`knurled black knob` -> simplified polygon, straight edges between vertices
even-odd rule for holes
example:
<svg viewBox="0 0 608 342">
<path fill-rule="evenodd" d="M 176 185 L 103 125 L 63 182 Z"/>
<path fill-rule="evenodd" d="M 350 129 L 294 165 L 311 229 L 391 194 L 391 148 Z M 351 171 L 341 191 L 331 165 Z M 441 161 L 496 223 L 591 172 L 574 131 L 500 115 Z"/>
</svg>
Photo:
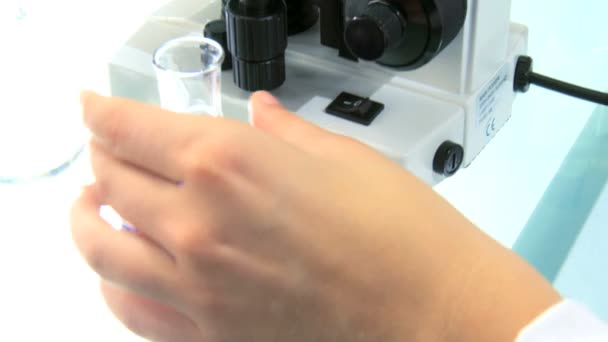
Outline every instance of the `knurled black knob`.
<svg viewBox="0 0 608 342">
<path fill-rule="evenodd" d="M 404 39 L 406 23 L 398 8 L 384 1 L 378 1 L 369 5 L 361 15 L 353 18 L 347 25 L 345 29 L 345 40 L 348 47 L 354 55 L 365 60 L 376 60 L 382 57 L 386 49 L 396 46 Z"/>
<path fill-rule="evenodd" d="M 285 81 L 285 58 L 283 54 L 273 59 L 263 62 L 253 63 L 249 63 L 245 61 L 237 59 L 233 59 L 233 74 L 234 82 L 242 89 L 247 91 L 268 90 L 272 90 L 282 85 Z"/>
<path fill-rule="evenodd" d="M 226 20 L 228 35 L 228 47 L 234 57 L 250 61 L 266 61 L 284 53 L 287 46 L 288 31 L 287 10 L 283 1 L 277 1 L 275 6 L 266 12 L 248 11 L 246 8 L 238 7 L 238 1 L 231 1 L 228 3 L 229 9 L 226 13 Z"/>
<path fill-rule="evenodd" d="M 285 51 L 287 47 L 288 27 L 287 9 L 284 0 L 251 0 L 247 1 L 241 0 L 230 0 L 226 3 L 225 11 L 227 34 L 227 46 L 233 58 L 234 80 L 238 87 L 247 91 L 270 90 L 280 86 L 285 80 Z"/>
<path fill-rule="evenodd" d="M 462 146 L 456 143 L 449 141 L 445 141 L 438 149 L 434 157 L 433 164 L 433 170 L 437 173 L 446 177 L 449 177 L 455 174 L 460 168 L 464 160 L 464 150 Z"/>
</svg>

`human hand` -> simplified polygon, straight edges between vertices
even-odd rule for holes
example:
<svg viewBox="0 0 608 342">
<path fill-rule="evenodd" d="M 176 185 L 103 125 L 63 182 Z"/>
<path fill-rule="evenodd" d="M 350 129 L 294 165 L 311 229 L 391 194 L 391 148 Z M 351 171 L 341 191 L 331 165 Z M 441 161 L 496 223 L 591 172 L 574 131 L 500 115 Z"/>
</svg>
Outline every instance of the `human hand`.
<svg viewBox="0 0 608 342">
<path fill-rule="evenodd" d="M 327 132 L 290 114 L 267 93 L 252 96 L 252 127 L 229 119 L 171 113 L 155 107 L 120 99 L 109 99 L 90 94 L 83 97 L 85 121 L 92 132 L 91 155 L 96 181 L 73 206 L 72 223 L 74 240 L 88 263 L 103 278 L 102 289 L 111 310 L 132 330 L 145 337 L 160 341 L 320 341 L 422 341 L 457 340 L 462 325 L 478 311 L 463 315 L 459 302 L 469 300 L 477 287 L 485 285 L 492 269 L 506 264 L 514 275 L 534 276 L 533 272 L 515 262 L 511 255 L 480 232 L 425 185 L 397 165 L 371 149 L 351 139 Z M 137 234 L 112 230 L 97 214 L 102 203 L 112 206 L 123 218 L 137 226 Z M 530 311 L 536 310 L 554 298 L 547 294 Z M 537 292 L 546 293 L 543 283 Z M 514 327 L 507 325 L 505 335 Z"/>
</svg>

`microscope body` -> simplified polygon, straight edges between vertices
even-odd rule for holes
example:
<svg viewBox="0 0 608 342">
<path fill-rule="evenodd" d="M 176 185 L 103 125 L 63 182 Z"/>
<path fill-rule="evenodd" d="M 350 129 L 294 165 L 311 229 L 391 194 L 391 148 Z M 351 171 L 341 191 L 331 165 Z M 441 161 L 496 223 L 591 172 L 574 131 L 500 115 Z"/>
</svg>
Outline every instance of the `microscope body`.
<svg viewBox="0 0 608 342">
<path fill-rule="evenodd" d="M 385 40 L 382 51 L 369 54 L 367 50 L 344 42 L 347 25 L 371 4 L 379 1 L 342 0 L 338 1 L 321 0 L 314 5 L 320 8 L 318 21 L 292 28 L 284 54 L 285 80 L 271 90 L 286 107 L 305 119 L 331 131 L 353 137 L 378 150 L 432 186 L 453 174 L 461 167 L 468 166 L 509 119 L 514 98 L 513 77 L 516 59 L 527 51 L 527 28 L 510 22 L 510 0 L 470 0 L 464 3 L 466 11 L 456 31 L 443 32 L 431 23 L 429 37 L 424 40 L 423 54 L 397 54 L 417 33 L 404 34 L 401 41 L 393 38 Z M 113 63 L 151 75 L 153 71 L 142 67 L 143 57 L 153 52 L 156 43 L 142 40 L 157 39 L 177 34 L 174 26 L 163 34 L 159 26 L 144 25 L 115 57 Z M 219 18 L 227 1 L 215 0 L 197 4 L 190 0 L 175 0 L 159 11 L 157 15 L 183 17 L 193 21 L 205 21 Z M 373 119 L 365 124 L 329 113 L 327 109 L 341 99 L 348 104 L 360 102 L 344 100 L 343 93 L 356 94 L 364 102 L 369 100 L 383 108 Z M 222 81 L 224 115 L 247 119 L 247 102 L 250 92 L 234 82 L 234 72 L 225 71 Z M 441 10 L 425 18 L 408 15 L 404 27 L 418 31 L 424 24 L 420 20 L 440 22 Z M 392 6 L 413 6 L 421 2 L 425 7 L 434 0 L 381 1 Z M 288 14 L 290 6 L 303 5 L 297 1 L 286 1 Z M 381 27 L 385 34 L 398 31 L 394 28 Z M 447 1 L 441 3 L 462 5 L 462 0 Z M 362 39 L 373 43 L 374 35 L 369 36 Z"/>
</svg>

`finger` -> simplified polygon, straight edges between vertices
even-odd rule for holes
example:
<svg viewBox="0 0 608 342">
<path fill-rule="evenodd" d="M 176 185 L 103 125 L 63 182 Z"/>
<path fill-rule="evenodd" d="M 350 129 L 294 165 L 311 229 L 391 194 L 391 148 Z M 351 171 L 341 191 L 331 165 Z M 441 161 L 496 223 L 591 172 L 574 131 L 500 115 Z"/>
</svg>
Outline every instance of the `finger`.
<svg viewBox="0 0 608 342">
<path fill-rule="evenodd" d="M 252 125 L 270 134 L 309 152 L 320 153 L 327 151 L 327 147 L 334 148 L 335 143 L 339 136 L 329 132 L 305 120 L 290 112 L 281 105 L 277 99 L 267 92 L 262 91 L 252 94 L 250 101 L 250 120 Z"/>
<path fill-rule="evenodd" d="M 199 138 L 207 133 L 201 127 L 209 127 L 209 131 L 219 121 L 209 116 L 198 116 L 173 113 L 154 106 L 125 99 L 104 97 L 85 91 L 81 96 L 85 124 L 92 131 L 94 138 L 98 140 L 113 154 L 124 160 L 164 177 L 177 182 L 181 180 L 181 170 L 178 157 L 193 139 Z"/>
<path fill-rule="evenodd" d="M 94 186 L 85 189 L 82 194 L 74 203 L 71 213 L 71 222 L 72 236 L 77 247 L 89 265 L 103 278 L 126 287 L 134 291 L 155 299 L 170 302 L 173 298 L 170 294 L 174 292 L 177 284 L 172 258 L 161 249 L 132 233 L 115 230 L 99 216 L 100 202 L 95 193 Z"/>
<path fill-rule="evenodd" d="M 205 341 L 196 324 L 190 319 L 173 308 L 150 299 L 136 294 L 123 288 L 118 287 L 102 280 L 101 285 L 101 291 L 109 308 L 112 312 L 129 330 L 142 337 L 153 341 L 164 342 L 196 342 Z"/>
<path fill-rule="evenodd" d="M 170 232 L 162 229 L 162 225 L 166 220 L 177 200 L 179 190 L 178 185 L 167 181 L 133 165 L 115 158 L 96 142 L 91 142 L 91 162 L 96 181 L 96 193 L 102 203 L 110 206 L 120 214 L 121 218 L 129 222 L 129 226 L 135 226 L 138 232 L 144 235 L 166 250 L 171 249 L 164 243 L 168 240 Z"/>
</svg>

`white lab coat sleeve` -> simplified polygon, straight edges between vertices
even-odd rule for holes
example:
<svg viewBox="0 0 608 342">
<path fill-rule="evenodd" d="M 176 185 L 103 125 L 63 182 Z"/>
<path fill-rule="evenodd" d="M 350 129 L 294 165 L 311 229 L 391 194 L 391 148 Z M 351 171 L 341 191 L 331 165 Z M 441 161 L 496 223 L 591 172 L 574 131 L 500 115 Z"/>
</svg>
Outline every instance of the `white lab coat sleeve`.
<svg viewBox="0 0 608 342">
<path fill-rule="evenodd" d="M 533 321 L 521 331 L 516 342 L 608 342 L 608 325 L 596 316 L 584 306 L 571 300 L 564 300 L 550 308 Z"/>
</svg>

